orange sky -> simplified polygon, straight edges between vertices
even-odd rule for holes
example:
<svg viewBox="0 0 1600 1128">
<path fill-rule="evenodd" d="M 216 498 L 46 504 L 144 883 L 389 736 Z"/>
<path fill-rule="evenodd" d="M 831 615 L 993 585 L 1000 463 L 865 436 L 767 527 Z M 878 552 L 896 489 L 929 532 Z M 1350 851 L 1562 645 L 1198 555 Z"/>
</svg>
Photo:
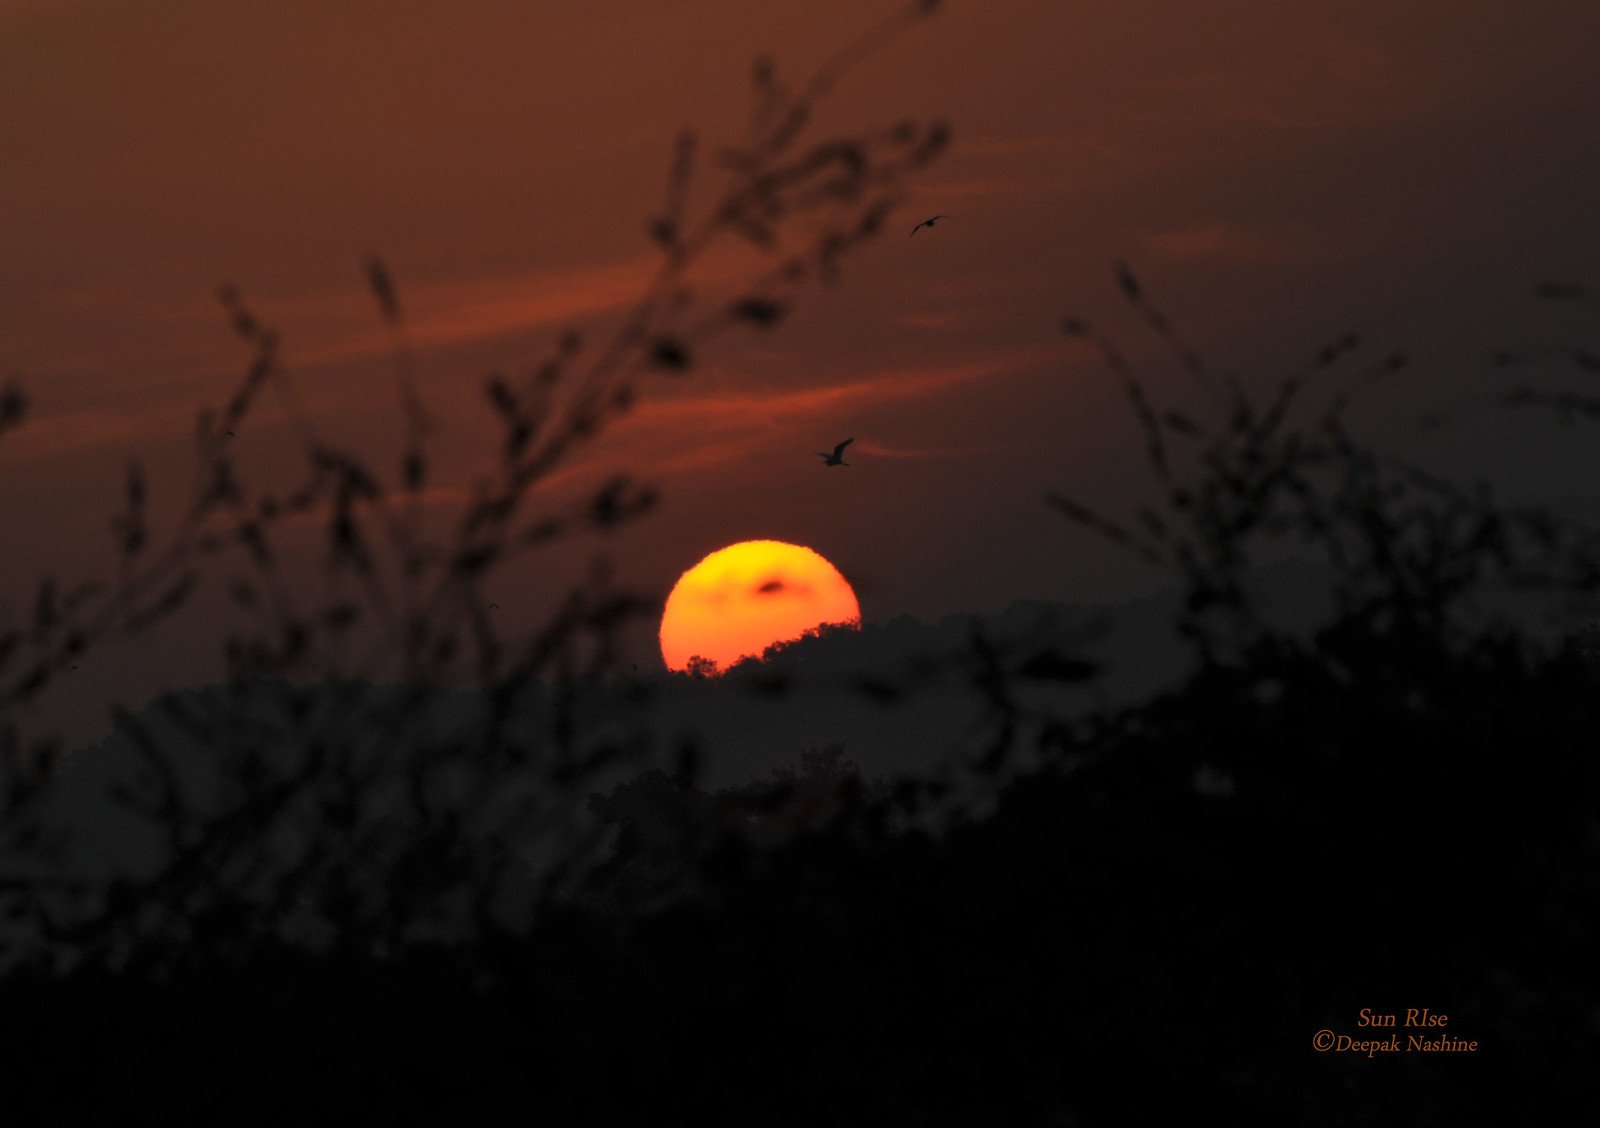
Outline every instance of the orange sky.
<svg viewBox="0 0 1600 1128">
<path fill-rule="evenodd" d="M 1217 366 L 1270 377 L 1346 330 L 1426 357 L 1418 379 L 1449 387 L 1492 346 L 1582 330 L 1530 301 L 1532 283 L 1550 276 L 1600 281 L 1600 107 L 1591 78 L 1600 9 L 1585 0 L 1517 6 L 1486 0 L 1283 4 L 1270 1 L 954 0 L 851 74 L 820 114 L 823 129 L 890 124 L 904 117 L 946 119 L 956 139 L 882 237 L 845 262 L 841 286 L 802 293 L 796 315 L 772 332 L 723 335 L 688 380 L 658 383 L 636 414 L 585 452 L 559 488 L 586 489 L 622 467 L 660 483 L 662 509 L 606 545 L 587 544 L 559 570 L 609 548 L 623 577 L 659 586 L 723 543 L 768 536 L 816 547 L 856 584 L 866 619 L 1000 607 L 1016 597 L 1103 598 L 1155 582 L 1042 508 L 1047 486 L 1119 507 L 1141 488 L 1138 439 L 1119 390 L 1056 326 L 1068 311 L 1111 327 L 1161 386 L 1186 394 L 1113 289 L 1111 263 L 1124 258 Z M 186 498 L 195 407 L 226 396 L 247 358 L 211 295 L 229 280 L 282 335 L 302 395 L 328 425 L 379 452 L 398 432 L 383 333 L 361 281 L 362 256 L 379 250 L 399 280 L 424 395 L 442 416 L 441 465 L 465 472 L 490 432 L 480 390 L 485 372 L 523 368 L 569 323 L 600 334 L 648 276 L 653 260 L 643 221 L 660 206 L 676 132 L 733 140 L 746 121 L 751 60 L 770 53 L 781 77 L 802 75 L 895 5 L 846 0 L 778 4 L 731 0 L 267 2 L 0 0 L 0 379 L 19 378 L 36 407 L 31 426 L 0 441 L 0 597 L 23 608 L 41 570 L 106 571 L 110 517 L 130 454 L 148 462 L 156 498 Z M 287 438 L 265 413 L 240 450 L 269 475 L 282 465 Z M 824 473 L 811 453 L 854 435 L 854 466 Z M 1376 403 L 1373 426 L 1400 429 L 1401 407 Z M 912 222 L 936 211 L 952 218 L 907 240 Z"/>
</svg>

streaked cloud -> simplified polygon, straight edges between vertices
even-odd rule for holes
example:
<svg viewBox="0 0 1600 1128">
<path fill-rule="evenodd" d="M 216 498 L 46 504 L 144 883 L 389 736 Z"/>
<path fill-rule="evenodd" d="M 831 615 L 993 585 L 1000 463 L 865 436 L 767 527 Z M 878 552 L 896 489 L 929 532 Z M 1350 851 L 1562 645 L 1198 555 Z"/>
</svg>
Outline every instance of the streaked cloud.
<svg viewBox="0 0 1600 1128">
<path fill-rule="evenodd" d="M 893 315 L 889 320 L 894 325 L 913 329 L 934 330 L 953 330 L 970 328 L 985 319 L 973 310 L 941 310 L 939 311 L 911 311 Z"/>
<path fill-rule="evenodd" d="M 1236 262 L 1282 262 L 1305 258 L 1316 252 L 1310 241 L 1285 232 L 1270 233 L 1219 220 L 1206 220 L 1171 228 L 1146 235 L 1140 242 L 1144 250 L 1157 256 L 1174 260 L 1221 259 Z"/>
<path fill-rule="evenodd" d="M 860 440 L 855 445 L 855 450 L 865 455 L 898 459 L 926 460 L 960 458 L 993 453 L 1006 449 L 1009 444 L 993 443 L 963 444 L 956 446 L 917 449 L 897 447 L 875 442 L 871 440 Z"/>
<path fill-rule="evenodd" d="M 646 399 L 613 429 L 609 445 L 547 477 L 544 488 L 557 492 L 585 488 L 613 471 L 621 461 L 648 467 L 651 479 L 667 478 L 756 459 L 772 448 L 773 434 L 804 435 L 808 419 L 901 404 L 907 409 L 991 381 L 1020 376 L 1060 359 L 1058 352 L 1020 350 L 997 357 L 941 367 L 892 370 L 822 387 L 684 393 L 670 398 Z M 853 449 L 881 457 L 900 459 L 933 459 L 987 453 L 1000 447 L 988 443 L 954 448 L 912 449 L 860 440 Z M 803 438 L 793 440 L 808 458 L 810 450 Z"/>
<path fill-rule="evenodd" d="M 399 280 L 400 300 L 406 315 L 406 340 L 416 348 L 443 348 L 566 323 L 626 306 L 640 298 L 660 260 L 655 256 L 642 256 L 598 265 L 408 285 L 402 271 Z M 291 341 L 298 362 L 314 365 L 361 359 L 389 354 L 394 340 L 378 321 L 370 293 L 353 281 L 347 289 L 261 303 L 261 313 L 269 320 L 304 327 Z"/>
<path fill-rule="evenodd" d="M 195 409 L 191 404 L 168 403 L 146 407 L 97 407 L 28 416 L 22 425 L 6 435 L 0 445 L 0 464 L 73 456 L 107 447 L 115 447 L 125 451 L 135 450 L 154 434 L 169 433 L 194 427 Z"/>
<path fill-rule="evenodd" d="M 1033 364 L 1060 358 L 1058 351 L 1031 350 L 1011 352 L 980 360 L 939 367 L 921 367 L 882 372 L 841 383 L 810 388 L 688 394 L 667 399 L 646 400 L 635 413 L 632 423 L 683 425 L 690 423 L 710 423 L 725 429 L 756 426 L 777 426 L 787 421 L 848 406 L 855 409 L 924 398 L 965 385 L 1018 372 Z"/>
</svg>

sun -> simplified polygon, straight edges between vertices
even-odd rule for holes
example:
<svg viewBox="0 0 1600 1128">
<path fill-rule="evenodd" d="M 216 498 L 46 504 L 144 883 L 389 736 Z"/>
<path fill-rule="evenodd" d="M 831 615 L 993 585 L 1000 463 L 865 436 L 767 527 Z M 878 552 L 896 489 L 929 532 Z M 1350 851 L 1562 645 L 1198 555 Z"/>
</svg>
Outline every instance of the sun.
<svg viewBox="0 0 1600 1128">
<path fill-rule="evenodd" d="M 737 543 L 707 555 L 679 578 L 666 602 L 660 629 L 661 655 L 670 670 L 687 670 L 693 657 L 708 659 L 724 670 L 745 657 L 757 657 L 770 645 L 799 638 L 810 629 L 826 624 L 860 624 L 860 608 L 852 587 L 829 561 L 809 548 L 773 540 L 756 540 Z"/>
</svg>

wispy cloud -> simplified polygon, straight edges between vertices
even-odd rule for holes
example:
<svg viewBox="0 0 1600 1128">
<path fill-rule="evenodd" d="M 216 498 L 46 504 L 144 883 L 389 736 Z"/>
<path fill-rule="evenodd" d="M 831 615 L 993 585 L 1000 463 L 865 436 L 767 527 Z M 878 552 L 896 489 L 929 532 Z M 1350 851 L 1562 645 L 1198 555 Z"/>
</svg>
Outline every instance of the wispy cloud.
<svg viewBox="0 0 1600 1128">
<path fill-rule="evenodd" d="M 588 267 L 408 286 L 401 279 L 400 298 L 407 315 L 406 337 L 413 346 L 429 348 L 462 344 L 563 323 L 628 306 L 643 293 L 659 261 L 653 257 L 643 257 Z M 392 348 L 392 339 L 377 322 L 369 293 L 353 284 L 349 293 L 325 294 L 277 305 L 286 316 L 313 318 L 346 326 L 364 319 L 372 324 L 371 330 L 343 333 L 299 353 L 305 363 L 325 363 L 385 354 Z"/>
<path fill-rule="evenodd" d="M 929 397 L 955 388 L 1019 371 L 1030 365 L 1056 358 L 1057 354 L 1037 350 L 1012 352 L 991 358 L 942 367 L 916 368 L 877 373 L 843 383 L 810 388 L 690 394 L 645 402 L 635 413 L 634 424 L 670 424 L 711 423 L 727 429 L 777 426 L 787 421 L 848 407 L 856 409 Z"/>
<path fill-rule="evenodd" d="M 941 311 L 911 311 L 894 315 L 890 318 L 890 322 L 895 325 L 908 328 L 930 330 L 955 330 L 969 328 L 983 320 L 974 310 L 943 310 Z"/>
<path fill-rule="evenodd" d="M 1141 241 L 1146 251 L 1158 256 L 1175 260 L 1221 259 L 1239 262 L 1283 262 L 1306 258 L 1315 252 L 1308 241 L 1290 232 L 1253 230 L 1240 225 L 1218 220 L 1205 220 L 1145 235 Z"/>
<path fill-rule="evenodd" d="M 995 443 L 967 444 L 935 448 L 914 449 L 890 446 L 869 440 L 861 440 L 854 444 L 855 450 L 864 455 L 897 459 L 930 460 L 969 457 L 976 455 L 989 454 L 1006 449 L 1006 444 Z"/>
<path fill-rule="evenodd" d="M 195 413 L 191 404 L 167 403 L 144 408 L 89 408 L 32 416 L 14 432 L 6 435 L 0 450 L 0 459 L 24 461 L 73 456 L 107 447 L 134 450 L 154 434 L 171 433 L 193 425 Z"/>
<path fill-rule="evenodd" d="M 1030 156 L 1042 153 L 1057 153 L 1069 151 L 1074 143 L 1073 139 L 1058 135 L 1036 135 L 1030 136 L 961 138 L 952 149 L 959 156 L 1000 157 Z"/>
<path fill-rule="evenodd" d="M 624 459 L 657 480 L 756 459 L 772 448 L 774 434 L 806 436 L 809 419 L 894 404 L 911 405 L 988 381 L 1003 379 L 1060 359 L 1057 353 L 1040 350 L 1010 352 L 996 357 L 937 368 L 915 368 L 882 372 L 837 384 L 814 388 L 686 393 L 669 398 L 643 401 L 616 429 L 610 452 L 583 459 L 551 475 L 544 486 L 557 491 L 576 489 L 599 480 Z M 916 450 L 861 440 L 852 449 L 880 457 L 914 459 L 956 457 L 1000 449 L 992 444 Z M 808 458 L 813 447 L 800 437 L 795 444 Z"/>
<path fill-rule="evenodd" d="M 966 201 L 1017 193 L 1035 187 L 1033 182 L 1021 180 L 1006 180 L 995 178 L 952 180 L 927 185 L 919 191 L 917 199 L 927 201 Z"/>
</svg>

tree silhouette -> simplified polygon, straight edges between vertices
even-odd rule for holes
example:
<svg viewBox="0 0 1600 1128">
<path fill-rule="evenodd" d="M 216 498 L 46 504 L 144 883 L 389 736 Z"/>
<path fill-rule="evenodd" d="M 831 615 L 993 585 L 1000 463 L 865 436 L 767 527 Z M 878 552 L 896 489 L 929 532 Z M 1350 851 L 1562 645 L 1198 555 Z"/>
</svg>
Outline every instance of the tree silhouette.
<svg viewBox="0 0 1600 1128">
<path fill-rule="evenodd" d="M 718 664 L 713 660 L 697 654 L 690 657 L 684 671 L 689 677 L 702 680 L 714 678 L 719 674 Z"/>
</svg>

